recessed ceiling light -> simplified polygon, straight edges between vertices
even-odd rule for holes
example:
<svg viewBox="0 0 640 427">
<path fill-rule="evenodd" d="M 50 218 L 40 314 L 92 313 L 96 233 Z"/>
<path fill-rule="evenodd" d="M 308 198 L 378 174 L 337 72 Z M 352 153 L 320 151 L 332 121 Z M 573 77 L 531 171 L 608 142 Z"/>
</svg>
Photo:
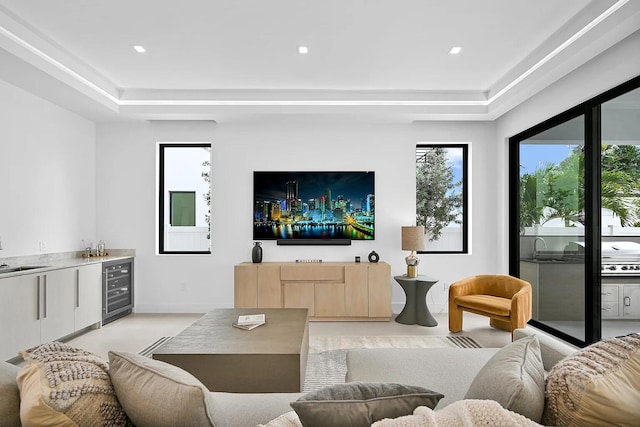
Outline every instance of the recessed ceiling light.
<svg viewBox="0 0 640 427">
<path fill-rule="evenodd" d="M 454 55 L 458 54 L 462 51 L 462 47 L 460 46 L 455 46 L 450 49 L 449 54 Z"/>
<path fill-rule="evenodd" d="M 301 54 L 306 54 L 310 51 L 309 50 L 308 46 L 298 46 L 298 53 Z"/>
<path fill-rule="evenodd" d="M 143 46 L 139 45 L 131 45 L 134 50 L 139 53 L 145 53 L 146 51 L 146 50 Z"/>
</svg>

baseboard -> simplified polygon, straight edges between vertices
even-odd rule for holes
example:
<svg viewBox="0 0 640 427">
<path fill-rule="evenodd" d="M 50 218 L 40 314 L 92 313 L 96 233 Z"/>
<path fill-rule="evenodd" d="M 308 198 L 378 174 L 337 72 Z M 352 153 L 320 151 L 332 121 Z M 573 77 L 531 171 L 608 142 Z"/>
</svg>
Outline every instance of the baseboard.
<svg viewBox="0 0 640 427">
<path fill-rule="evenodd" d="M 428 308 L 432 314 L 437 314 L 448 313 L 448 303 L 436 303 L 428 302 Z M 392 309 L 393 313 L 400 313 L 404 307 L 404 302 L 392 302 Z"/>
<path fill-rule="evenodd" d="M 227 304 L 176 304 L 172 303 L 160 304 L 155 304 L 136 304 L 134 308 L 134 313 L 205 313 L 214 309 L 221 308 L 234 308 Z M 433 303 L 429 302 L 428 307 L 432 314 L 448 313 L 448 305 L 445 303 Z M 392 312 L 397 314 L 401 312 L 404 307 L 404 302 L 392 302 Z"/>
</svg>

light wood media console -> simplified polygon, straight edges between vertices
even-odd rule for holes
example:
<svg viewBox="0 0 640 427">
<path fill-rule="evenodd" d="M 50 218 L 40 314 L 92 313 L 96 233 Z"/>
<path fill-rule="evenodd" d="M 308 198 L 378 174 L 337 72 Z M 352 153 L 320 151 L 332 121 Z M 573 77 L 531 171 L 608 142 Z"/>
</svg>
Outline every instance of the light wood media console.
<svg viewBox="0 0 640 427">
<path fill-rule="evenodd" d="M 384 262 L 374 263 L 325 262 L 318 263 L 269 262 L 265 263 L 244 263 L 234 266 L 234 308 L 307 308 L 310 320 L 361 320 L 386 321 L 391 318 L 391 286 L 390 265 Z"/>
</svg>

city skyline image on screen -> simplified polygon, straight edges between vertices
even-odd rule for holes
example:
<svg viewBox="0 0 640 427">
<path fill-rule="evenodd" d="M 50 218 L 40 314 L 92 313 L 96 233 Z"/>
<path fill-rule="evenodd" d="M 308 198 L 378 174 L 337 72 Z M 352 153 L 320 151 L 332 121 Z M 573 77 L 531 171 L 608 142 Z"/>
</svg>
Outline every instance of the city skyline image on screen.
<svg viewBox="0 0 640 427">
<path fill-rule="evenodd" d="M 374 239 L 375 212 L 375 173 L 366 171 L 330 172 L 256 172 L 254 174 L 253 240 L 268 239 L 305 239 L 312 240 L 335 239 L 368 240 Z"/>
</svg>

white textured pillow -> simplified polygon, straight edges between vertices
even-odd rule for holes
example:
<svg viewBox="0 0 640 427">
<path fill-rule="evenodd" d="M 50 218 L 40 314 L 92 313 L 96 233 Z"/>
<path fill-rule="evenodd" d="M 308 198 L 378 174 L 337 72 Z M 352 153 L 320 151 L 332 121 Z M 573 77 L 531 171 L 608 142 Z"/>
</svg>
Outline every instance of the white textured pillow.
<svg viewBox="0 0 640 427">
<path fill-rule="evenodd" d="M 266 424 L 259 424 L 258 427 L 303 427 L 301 422 L 298 416 L 295 411 L 290 411 L 272 420 Z"/>
<path fill-rule="evenodd" d="M 110 351 L 109 355 L 110 365 L 109 373 L 118 398 L 128 416 L 137 427 L 214 426 L 215 402 L 206 387 L 188 372 L 167 363 L 131 353 Z"/>
<path fill-rule="evenodd" d="M 540 422 L 543 414 L 545 401 L 544 392 L 545 388 L 544 371 L 538 339 L 534 334 L 513 342 L 499 350 L 480 370 L 470 386 L 464 398 L 469 399 L 480 399 L 495 400 L 506 409 L 516 412 L 536 422 Z"/>
<path fill-rule="evenodd" d="M 541 426 L 521 415 L 503 408 L 496 401 L 480 400 L 460 400 L 438 410 L 433 410 L 427 407 L 418 407 L 412 415 L 391 419 L 387 419 L 374 423 L 371 427 L 465 427 L 488 426 L 531 427 L 537 427 Z"/>
</svg>

